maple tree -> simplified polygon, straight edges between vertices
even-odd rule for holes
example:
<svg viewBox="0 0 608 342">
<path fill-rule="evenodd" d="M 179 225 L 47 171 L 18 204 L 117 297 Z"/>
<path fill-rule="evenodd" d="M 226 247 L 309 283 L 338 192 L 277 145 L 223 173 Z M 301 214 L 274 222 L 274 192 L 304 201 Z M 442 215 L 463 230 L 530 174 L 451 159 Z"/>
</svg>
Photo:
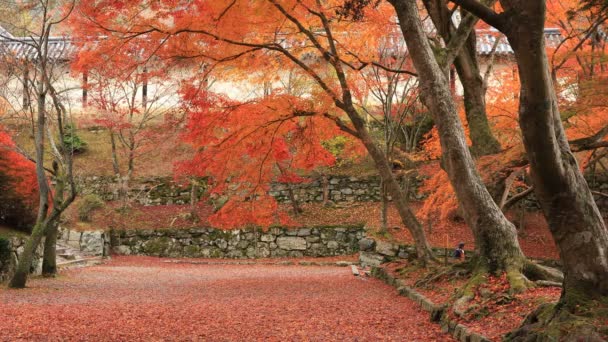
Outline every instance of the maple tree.
<svg viewBox="0 0 608 342">
<path fill-rule="evenodd" d="M 157 15 L 150 17 L 140 14 L 140 4 L 120 1 L 103 1 L 84 5 L 81 9 L 94 24 L 89 25 L 112 32 L 123 32 L 124 37 L 145 36 L 153 43 L 164 42 L 161 46 L 154 44 L 149 48 L 159 55 L 197 58 L 219 63 L 233 62 L 243 72 L 288 62 L 296 65 L 314 81 L 314 87 L 309 93 L 313 94 L 318 108 L 306 108 L 312 113 L 358 139 L 365 147 L 374 161 L 383 180 L 387 185 L 405 224 L 415 238 L 419 256 L 423 262 L 433 257 L 422 227 L 407 204 L 407 200 L 392 172 L 388 159 L 381 148 L 373 140 L 363 118 L 354 104 L 353 91 L 356 87 L 351 83 L 350 72 L 369 65 L 371 59 L 369 42 L 377 42 L 376 39 L 361 39 L 360 35 L 382 35 L 390 21 L 386 5 L 371 13 L 364 31 L 361 22 L 347 20 L 330 8 L 333 4 L 297 2 L 284 3 L 276 1 L 258 2 L 254 4 L 246 4 L 239 2 L 197 2 L 188 8 L 174 7 L 165 3 L 152 3 L 147 7 Z M 344 31 L 347 27 L 354 34 L 346 35 L 340 33 L 339 27 Z M 157 19 L 172 17 L 171 23 Z M 104 12 L 95 10 L 101 6 L 105 8 Z"/>
<path fill-rule="evenodd" d="M 209 220 L 212 224 L 222 227 L 231 227 L 253 224 L 266 227 L 276 223 L 289 223 L 286 214 L 277 212 L 277 204 L 268 193 L 270 184 L 274 182 L 299 183 L 305 180 L 297 173 L 333 164 L 336 158 L 323 146 L 323 142 L 342 133 L 336 125 L 328 123 L 328 119 L 310 111 L 313 103 L 288 95 L 272 95 L 258 101 L 245 103 L 234 102 L 218 94 L 207 93 L 201 96 L 197 88 L 193 87 L 184 94 L 189 106 L 189 116 L 184 140 L 199 149 L 193 159 L 179 164 L 179 171 L 190 176 L 213 176 L 213 186 L 209 189 L 212 194 L 228 195 L 229 201 Z"/>
<path fill-rule="evenodd" d="M 78 54 L 70 65 L 73 73 L 87 75 L 85 87 L 87 94 L 86 111 L 92 114 L 86 119 L 93 125 L 107 129 L 111 152 L 112 169 L 120 187 L 120 197 L 126 204 L 130 181 L 136 169 L 136 162 L 143 155 L 155 149 L 173 134 L 177 134 L 176 126 L 181 120 L 179 105 L 172 96 L 179 85 L 166 69 L 161 69 L 162 65 L 153 61 L 141 61 L 136 51 L 124 47 L 120 48 L 113 45 L 114 41 L 90 41 L 77 35 L 72 38 L 79 42 L 80 48 Z M 116 49 L 121 53 L 108 53 Z"/>
<path fill-rule="evenodd" d="M 606 21 L 608 14 L 603 7 L 590 5 L 580 9 L 581 3 L 555 0 L 547 3 L 547 24 L 559 28 L 564 39 L 558 45 L 548 51 L 551 71 L 557 93 L 559 103 L 562 109 L 562 118 L 564 122 L 564 126 L 573 150 L 579 152 L 579 157 L 583 168 L 590 169 L 593 174 L 598 167 L 608 171 L 602 160 L 606 156 L 608 144 L 608 118 L 605 103 L 606 64 L 605 59 L 607 55 L 606 42 L 601 29 Z"/>
<path fill-rule="evenodd" d="M 0 209 L 0 215 L 3 223 L 18 229 L 29 232 L 36 218 L 31 214 L 36 210 L 38 195 L 34 164 L 16 151 L 16 147 L 9 134 L 5 130 L 0 130 L 0 187 L 2 194 Z"/>
</svg>

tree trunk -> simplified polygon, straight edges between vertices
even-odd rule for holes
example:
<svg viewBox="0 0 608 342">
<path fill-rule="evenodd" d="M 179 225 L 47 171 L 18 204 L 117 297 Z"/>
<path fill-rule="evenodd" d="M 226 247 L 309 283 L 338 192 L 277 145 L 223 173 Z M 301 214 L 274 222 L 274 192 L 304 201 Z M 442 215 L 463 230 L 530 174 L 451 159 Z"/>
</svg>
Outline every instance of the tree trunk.
<svg viewBox="0 0 608 342">
<path fill-rule="evenodd" d="M 299 203 L 296 197 L 293 189 L 293 185 L 290 183 L 287 184 L 288 190 L 288 196 L 289 196 L 293 211 L 296 216 L 302 213 L 303 211 L 299 205 Z"/>
<path fill-rule="evenodd" d="M 115 133 L 111 130 L 110 131 L 111 152 L 113 170 L 116 177 L 120 177 L 120 169 L 118 159 L 118 154 L 117 150 Z"/>
<path fill-rule="evenodd" d="M 469 136 L 472 142 L 471 151 L 476 156 L 482 156 L 496 153 L 500 151 L 500 144 L 493 135 L 487 117 L 485 97 L 486 93 L 483 79 L 480 72 L 476 49 L 476 39 L 475 30 L 473 27 L 465 42 L 454 60 L 454 64 L 464 91 L 464 105 L 465 113 L 469 129 Z M 423 2 L 434 24 L 446 43 L 453 39 L 459 39 L 459 37 L 454 37 L 452 27 L 451 14 L 449 9 L 444 3 L 425 0 Z M 461 10 L 461 16 L 467 15 L 467 11 Z"/>
<path fill-rule="evenodd" d="M 57 274 L 56 253 L 56 247 L 59 222 L 51 222 L 48 227 L 45 233 L 44 252 L 43 256 L 42 273 L 43 277 L 52 277 Z"/>
<path fill-rule="evenodd" d="M 530 164 L 535 194 L 539 201 L 559 251 L 565 273 L 564 286 L 561 301 L 567 307 L 572 309 L 590 299 L 598 299 L 608 295 L 608 231 L 589 188 L 569 147 L 562 124 L 545 49 L 544 29 L 545 9 L 545 1 L 534 1 L 524 2 L 509 0 L 502 0 L 503 8 L 511 9 L 514 14 L 504 30 L 511 45 L 514 49 L 521 83 L 519 117 L 524 143 Z"/>
<path fill-rule="evenodd" d="M 447 78 L 434 56 L 421 23 L 416 3 L 410 0 L 391 0 L 396 12 L 411 57 L 418 73 L 423 102 L 433 114 L 438 130 L 443 154 L 442 159 L 454 190 L 464 211 L 465 220 L 474 233 L 476 247 L 480 256 L 480 267 L 487 271 L 495 272 L 508 271 L 512 284 L 522 284 L 521 271 L 525 263 L 525 257 L 520 248 L 515 228 L 505 217 L 494 201 L 481 180 L 466 142 L 464 131 L 456 110 L 455 104 L 451 95 Z"/>
<path fill-rule="evenodd" d="M 388 199 L 387 190 L 382 181 L 380 187 L 382 201 L 381 216 L 381 233 L 385 233 L 388 232 L 388 209 L 389 203 Z"/>
<path fill-rule="evenodd" d="M 19 257 L 17 268 L 9 284 L 9 288 L 25 288 L 28 276 L 29 275 L 34 253 L 41 241 L 43 235 L 44 227 L 42 224 L 38 223 L 34 227 L 31 234 L 26 243 L 23 251 Z"/>
<path fill-rule="evenodd" d="M 375 144 L 366 127 L 365 121 L 361 118 L 352 104 L 347 104 L 344 109 L 348 115 L 356 130 L 361 141 L 367 150 L 375 164 L 383 183 L 387 188 L 391 196 L 401 218 L 402 222 L 412 235 L 416 246 L 417 255 L 421 263 L 425 264 L 432 260 L 436 259 L 434 256 L 424 232 L 423 226 L 418 220 L 408 204 L 408 198 L 401 188 L 393 173 L 387 157 L 380 147 Z"/>
<path fill-rule="evenodd" d="M 46 91 L 43 83 L 39 82 L 37 88 L 37 116 L 35 133 L 36 163 L 36 173 L 39 190 L 39 205 L 36 223 L 29 238 L 26 243 L 24 250 L 20 255 L 16 271 L 8 286 L 12 288 L 25 288 L 31 266 L 34 252 L 40 243 L 45 232 L 47 212 L 49 208 L 48 199 L 49 201 L 49 190 L 43 163 L 44 159 L 44 146 L 46 122 Z"/>
<path fill-rule="evenodd" d="M 469 129 L 469 136 L 472 142 L 471 150 L 474 155 L 479 156 L 493 154 L 499 152 L 501 148 L 499 143 L 493 135 L 488 120 L 486 111 L 485 92 L 483 80 L 480 74 L 479 66 L 476 55 L 475 43 L 476 39 L 474 30 L 469 36 L 467 41 L 454 63 L 464 91 L 464 101 L 465 113 Z"/>
<path fill-rule="evenodd" d="M 323 206 L 326 206 L 329 200 L 329 182 L 328 178 L 326 174 L 323 174 L 322 176 L 323 196 Z"/>
</svg>

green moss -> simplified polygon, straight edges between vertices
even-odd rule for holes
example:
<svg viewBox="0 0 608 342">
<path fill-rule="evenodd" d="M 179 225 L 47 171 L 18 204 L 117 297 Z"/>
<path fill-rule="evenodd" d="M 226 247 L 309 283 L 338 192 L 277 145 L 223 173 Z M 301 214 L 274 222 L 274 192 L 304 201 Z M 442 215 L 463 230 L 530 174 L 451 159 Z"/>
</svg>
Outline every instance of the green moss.
<svg viewBox="0 0 608 342">
<path fill-rule="evenodd" d="M 148 241 L 142 246 L 142 250 L 145 254 L 149 255 L 160 256 L 164 256 L 169 248 L 171 244 L 171 240 L 167 237 L 160 237 Z"/>
<path fill-rule="evenodd" d="M 523 336 L 528 340 L 543 341 L 581 340 L 597 340 L 599 335 L 604 335 L 604 339 L 608 331 L 607 327 L 602 327 L 602 317 L 597 315 L 603 315 L 604 301 L 590 301 L 585 316 L 569 311 L 563 303 L 546 303 L 537 308 L 526 320 L 522 329 L 514 331 L 506 336 L 505 341 L 518 340 Z"/>
<path fill-rule="evenodd" d="M 101 197 L 97 195 L 93 194 L 89 194 L 84 196 L 78 204 L 78 216 L 80 221 L 85 222 L 90 222 L 92 212 L 98 209 L 101 209 L 105 204 Z"/>
<path fill-rule="evenodd" d="M 217 229 L 213 229 L 209 234 L 209 239 L 212 240 L 222 239 L 227 240 L 231 238 L 232 234 L 232 232 L 230 231 L 226 231 Z"/>
<path fill-rule="evenodd" d="M 0 226 L 0 238 L 5 238 L 7 239 L 13 237 L 25 237 L 28 235 L 24 233 L 23 232 Z"/>
<path fill-rule="evenodd" d="M 184 256 L 187 257 L 199 257 L 201 253 L 201 249 L 199 246 L 193 245 L 189 245 L 184 248 Z"/>
<path fill-rule="evenodd" d="M 474 297 L 476 288 L 487 281 L 487 273 L 484 269 L 480 269 L 475 272 L 464 287 L 462 288 L 461 293 L 462 296 L 467 296 Z"/>
<path fill-rule="evenodd" d="M 214 248 L 210 250 L 210 257 L 213 258 L 219 258 L 223 257 L 223 254 L 220 249 Z"/>
<path fill-rule="evenodd" d="M 511 268 L 507 270 L 507 279 L 510 285 L 510 291 L 514 293 L 519 293 L 523 292 L 527 289 L 533 285 L 525 278 L 520 270 L 516 268 Z"/>
</svg>

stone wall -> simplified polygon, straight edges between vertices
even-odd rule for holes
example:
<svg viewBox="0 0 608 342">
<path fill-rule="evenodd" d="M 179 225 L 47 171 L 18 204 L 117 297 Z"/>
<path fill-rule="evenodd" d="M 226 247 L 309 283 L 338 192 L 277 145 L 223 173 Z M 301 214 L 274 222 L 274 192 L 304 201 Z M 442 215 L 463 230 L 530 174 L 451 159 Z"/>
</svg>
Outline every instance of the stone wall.
<svg viewBox="0 0 608 342">
<path fill-rule="evenodd" d="M 364 238 L 359 241 L 359 250 L 360 248 L 359 260 L 362 266 L 377 266 L 395 259 L 416 259 L 416 250 L 414 245 L 405 245 L 382 241 L 369 238 Z M 445 258 L 446 252 L 444 248 L 431 248 L 438 259 L 442 260 Z M 450 257 L 452 250 L 448 250 L 448 257 Z M 470 255 L 469 250 L 466 255 Z"/>
<path fill-rule="evenodd" d="M 23 251 L 26 240 L 24 237 L 0 237 L 0 283 L 7 281 L 11 278 L 14 273 L 18 262 L 19 256 Z M 30 272 L 33 274 L 41 274 L 42 262 L 42 249 L 43 241 L 40 246 L 36 251 L 33 259 Z"/>
<path fill-rule="evenodd" d="M 185 204 L 190 202 L 191 190 L 190 185 L 183 185 L 176 182 L 171 177 L 158 177 L 154 178 L 145 178 L 133 180 L 128 191 L 129 198 L 143 205 L 158 205 Z M 380 188 L 380 181 L 378 177 L 363 177 L 329 176 L 325 183 L 330 201 L 339 204 L 358 202 L 376 202 L 381 201 Z M 295 198 L 302 203 L 323 202 L 324 182 L 318 178 L 305 183 L 288 185 L 281 183 L 272 184 L 269 193 L 281 203 L 290 203 L 289 186 L 293 191 Z M 120 188 L 114 177 L 89 177 L 77 181 L 82 194 L 95 193 L 107 201 L 118 200 Z M 599 193 L 608 194 L 608 183 L 598 182 L 591 185 L 596 202 L 604 217 L 608 217 L 608 197 Z M 419 194 L 417 190 L 421 184 L 422 178 L 418 177 L 413 179 L 409 188 L 409 196 L 411 200 L 420 200 L 424 198 L 424 194 Z M 523 202 L 527 210 L 540 210 L 539 204 L 532 193 Z M 197 192 L 199 198 L 204 198 L 204 189 Z"/>
<path fill-rule="evenodd" d="M 315 227 L 294 229 L 272 228 L 266 231 L 247 229 L 225 231 L 211 228 L 202 228 L 183 230 L 128 230 L 114 231 L 110 232 L 112 249 L 116 254 L 176 257 L 213 258 L 255 258 L 278 257 L 319 257 L 343 255 L 349 255 L 359 251 L 359 241 L 364 238 L 365 232 L 363 226 L 341 226 L 339 227 Z"/>
<path fill-rule="evenodd" d="M 153 178 L 141 178 L 130 181 L 130 186 L 127 193 L 129 198 L 143 205 L 159 205 L 182 204 L 190 203 L 191 189 L 191 185 L 184 185 L 174 181 L 171 177 L 155 177 Z M 96 194 L 106 201 L 112 201 L 119 200 L 121 187 L 116 177 L 87 177 L 76 180 L 81 194 Z"/>
<path fill-rule="evenodd" d="M 356 202 L 376 202 L 381 201 L 380 180 L 379 176 L 363 177 L 329 176 L 325 182 L 320 178 L 313 179 L 312 181 L 305 183 L 291 185 L 279 183 L 272 184 L 269 193 L 280 202 L 285 203 L 290 203 L 289 190 L 290 186 L 296 199 L 302 202 L 323 202 L 324 188 L 327 187 L 328 196 L 331 201 L 335 203 Z M 421 199 L 422 197 L 416 192 L 422 180 L 418 178 L 412 179 L 409 193 L 410 199 Z"/>
<path fill-rule="evenodd" d="M 87 255 L 94 256 L 109 256 L 110 242 L 109 234 L 101 230 L 83 231 L 84 232 L 60 228 L 59 232 L 58 241 L 63 244 Z"/>
<path fill-rule="evenodd" d="M 293 184 L 275 183 L 270 186 L 269 194 L 277 199 L 281 203 L 290 203 L 289 188 L 291 187 L 296 199 L 303 203 L 320 202 L 324 200 L 324 188 L 327 187 L 329 200 L 336 203 L 381 201 L 380 180 L 378 176 L 365 177 L 329 176 L 325 182 L 320 178 L 315 178 L 306 183 Z M 190 202 L 191 186 L 179 184 L 169 177 L 157 177 L 155 178 L 145 178 L 132 180 L 128 192 L 129 198 L 133 199 L 140 204 L 149 205 L 185 204 Z M 106 201 L 119 200 L 120 187 L 115 177 L 88 177 L 78 180 L 81 193 L 86 194 L 92 193 L 100 196 Z M 422 179 L 412 179 L 409 194 L 411 199 L 419 199 L 423 197 L 416 193 Z M 202 195 L 203 191 L 198 190 L 199 199 Z"/>
</svg>

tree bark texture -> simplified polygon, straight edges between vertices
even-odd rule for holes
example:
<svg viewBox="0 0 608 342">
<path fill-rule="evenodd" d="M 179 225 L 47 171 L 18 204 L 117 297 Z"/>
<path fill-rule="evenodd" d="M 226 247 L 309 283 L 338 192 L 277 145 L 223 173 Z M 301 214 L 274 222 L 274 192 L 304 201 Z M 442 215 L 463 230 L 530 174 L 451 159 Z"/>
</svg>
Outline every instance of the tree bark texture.
<svg viewBox="0 0 608 342">
<path fill-rule="evenodd" d="M 458 116 L 454 102 L 450 92 L 448 80 L 435 58 L 420 19 L 416 2 L 409 0 L 390 0 L 394 7 L 411 57 L 419 75 L 422 99 L 433 115 L 438 129 L 443 155 L 443 163 L 456 193 L 459 202 L 463 208 L 465 220 L 474 233 L 476 246 L 482 263 L 487 270 L 493 272 L 514 270 L 520 273 L 525 262 L 525 257 L 520 248 L 515 227 L 506 219 L 483 184 L 467 145 L 463 127 Z"/>
<path fill-rule="evenodd" d="M 58 222 L 51 222 L 48 227 L 45 233 L 44 250 L 43 254 L 42 275 L 46 277 L 51 277 L 57 275 L 56 248 L 58 232 Z"/>
<path fill-rule="evenodd" d="M 464 91 L 464 105 L 465 113 L 469 129 L 469 136 L 472 143 L 471 150 L 475 156 L 480 156 L 492 154 L 499 152 L 501 147 L 499 143 L 493 134 L 487 117 L 485 95 L 486 93 L 478 62 L 476 50 L 476 37 L 474 28 L 472 28 L 460 50 L 457 54 L 454 63 L 456 70 Z M 449 9 L 444 3 L 427 0 L 423 1 L 423 2 L 435 26 L 442 37 L 446 44 L 453 39 L 463 39 L 453 35 L 453 26 Z M 461 15 L 467 15 L 467 11 L 461 11 Z"/>
<path fill-rule="evenodd" d="M 565 274 L 562 302 L 569 306 L 573 306 L 589 298 L 597 299 L 608 295 L 608 231 L 578 164 L 569 146 L 562 124 L 545 48 L 544 28 L 545 16 L 545 1 L 502 0 L 501 3 L 510 15 L 503 29 L 515 53 L 521 85 L 519 113 L 519 120 L 531 169 L 531 175 L 536 196 L 540 203 L 559 251 Z"/>
<path fill-rule="evenodd" d="M 469 135 L 472 142 L 471 150 L 475 156 L 480 156 L 487 155 L 496 153 L 500 151 L 500 145 L 492 133 L 487 116 L 484 85 L 476 55 L 475 40 L 475 33 L 471 32 L 463 49 L 457 57 L 454 63 L 455 67 L 464 90 L 464 101 L 465 113 L 469 129 Z"/>
</svg>

